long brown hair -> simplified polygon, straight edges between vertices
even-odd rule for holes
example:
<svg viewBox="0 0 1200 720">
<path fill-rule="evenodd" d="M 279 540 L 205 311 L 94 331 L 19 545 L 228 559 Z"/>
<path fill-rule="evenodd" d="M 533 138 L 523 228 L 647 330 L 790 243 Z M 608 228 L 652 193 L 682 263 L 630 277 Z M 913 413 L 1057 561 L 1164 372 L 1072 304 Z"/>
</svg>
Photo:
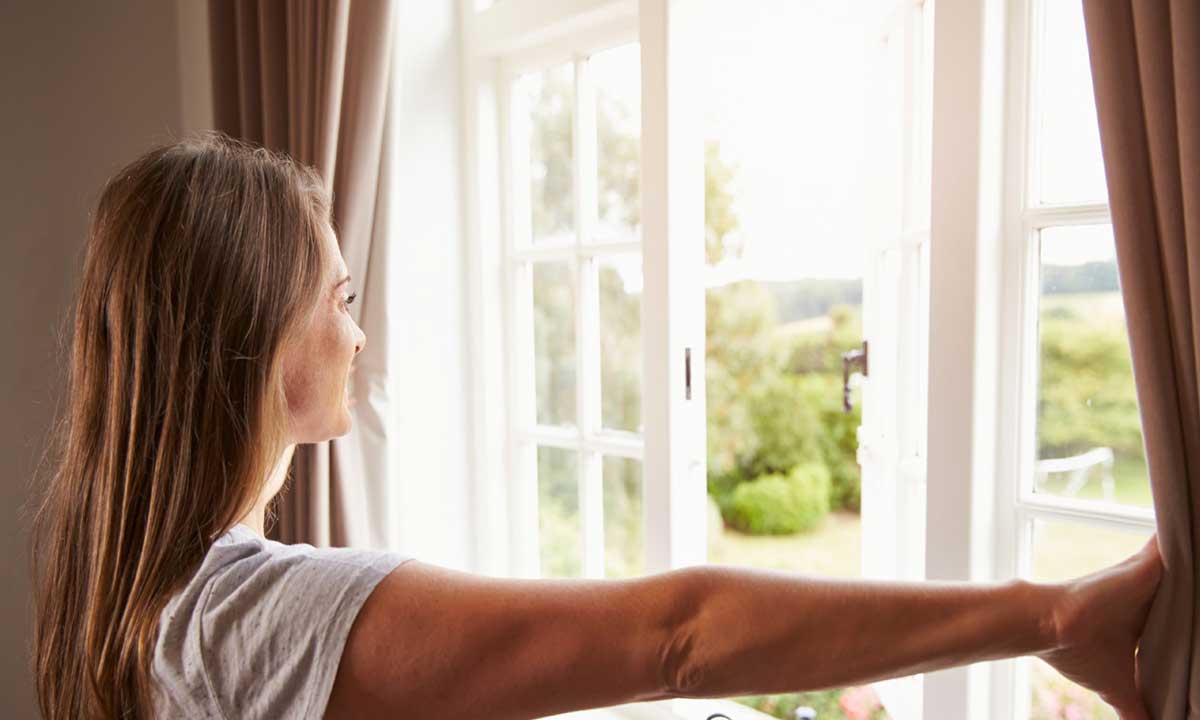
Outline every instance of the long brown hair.
<svg viewBox="0 0 1200 720">
<path fill-rule="evenodd" d="M 34 520 L 32 554 L 35 594 L 34 670 L 41 712 L 48 719 L 152 717 L 150 670 L 159 616 L 172 594 L 195 572 L 211 544 L 253 506 L 287 442 L 286 407 L 279 352 L 308 319 L 321 294 L 324 253 L 321 236 L 329 220 L 329 196 L 316 172 L 284 156 L 213 133 L 202 133 L 149 151 L 109 179 L 92 214 L 71 321 L 66 390 L 43 465 L 51 468 Z"/>
</svg>

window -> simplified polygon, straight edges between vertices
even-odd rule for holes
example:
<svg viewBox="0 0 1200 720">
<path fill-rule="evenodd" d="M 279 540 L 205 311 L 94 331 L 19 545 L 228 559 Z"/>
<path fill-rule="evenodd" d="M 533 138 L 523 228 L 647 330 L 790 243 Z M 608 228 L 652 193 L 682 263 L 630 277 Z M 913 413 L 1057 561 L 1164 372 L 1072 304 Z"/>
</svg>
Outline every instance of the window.
<svg viewBox="0 0 1200 720">
<path fill-rule="evenodd" d="M 1000 396 L 1015 399 L 1001 406 L 1001 454 L 1018 459 L 1000 470 L 1008 502 L 999 502 L 997 525 L 1013 534 L 998 539 L 1011 553 L 999 572 L 1055 581 L 1091 572 L 1135 552 L 1153 530 L 1154 522 L 1109 213 L 1081 4 L 1026 0 L 1014 4 L 1009 66 L 1012 109 L 1009 115 L 1005 254 L 1003 337 L 1016 341 L 1002 344 Z M 1095 696 L 1058 675 L 1040 660 L 1021 659 L 1005 692 L 1016 698 L 1011 717 L 1035 720 L 1068 715 L 1116 719 L 1116 713 Z"/>
<path fill-rule="evenodd" d="M 512 419 L 512 452 L 517 461 L 511 482 L 519 488 L 536 486 L 538 573 L 544 576 L 614 577 L 640 573 L 644 567 L 642 547 L 641 298 L 642 290 L 639 206 L 640 48 L 635 42 L 589 53 L 574 51 L 570 60 L 544 68 L 516 69 L 500 85 L 509 99 L 512 239 L 505 258 L 514 315 L 507 351 L 513 366 L 517 414 Z"/>
<path fill-rule="evenodd" d="M 703 561 L 703 459 L 689 449 L 703 445 L 703 427 L 688 420 L 703 415 L 702 323 L 688 323 L 688 309 L 702 317 L 703 303 L 683 304 L 690 276 L 684 252 L 666 242 L 669 216 L 671 233 L 699 237 L 703 212 L 697 170 L 687 166 L 687 113 L 666 114 L 668 84 L 673 108 L 686 108 L 685 78 L 697 65 L 681 61 L 688 43 L 672 3 L 496 1 L 461 0 L 466 21 L 464 62 L 469 276 L 473 362 L 474 508 L 479 571 L 518 576 L 623 577 Z M 678 718 L 687 700 L 588 713 L 589 717 Z M 720 700 L 703 702 L 705 709 L 723 709 Z"/>
<path fill-rule="evenodd" d="M 891 105 L 890 130 L 868 154 L 904 189 L 867 216 L 879 246 L 867 248 L 861 287 L 863 331 L 871 338 L 871 375 L 863 387 L 858 457 L 863 470 L 863 521 L 844 541 L 862 543 L 863 574 L 886 577 L 1057 579 L 1083 573 L 1131 553 L 1154 527 L 1129 362 L 1079 4 L 1042 0 L 934 5 L 933 0 L 881 0 L 873 4 L 892 75 L 869 92 Z M 704 562 L 708 550 L 704 245 L 675 239 L 705 237 L 703 105 L 695 81 L 710 68 L 691 8 L 704 12 L 704 3 L 606 0 L 462 0 L 467 27 L 463 70 L 471 315 L 474 497 L 479 570 L 514 575 L 620 577 Z M 912 716 L 1031 720 L 1048 717 L 1053 703 L 1102 713 L 1089 696 L 1024 659 L 936 673 L 894 687 L 893 705 Z M 989 687 L 989 707 L 976 700 L 979 686 Z"/>
</svg>

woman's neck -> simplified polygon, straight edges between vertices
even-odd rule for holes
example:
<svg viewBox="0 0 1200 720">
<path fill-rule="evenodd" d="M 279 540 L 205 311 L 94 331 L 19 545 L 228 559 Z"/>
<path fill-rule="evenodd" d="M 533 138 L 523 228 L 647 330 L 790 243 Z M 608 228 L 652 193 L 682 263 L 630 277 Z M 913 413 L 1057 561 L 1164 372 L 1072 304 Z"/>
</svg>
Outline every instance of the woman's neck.
<svg viewBox="0 0 1200 720">
<path fill-rule="evenodd" d="M 263 490 L 252 509 L 240 518 L 237 522 L 252 529 L 259 535 L 265 537 L 265 508 L 275 494 L 279 492 L 285 482 L 288 469 L 295 450 L 295 444 L 290 444 L 285 448 L 277 462 L 268 481 L 264 486 Z"/>
</svg>

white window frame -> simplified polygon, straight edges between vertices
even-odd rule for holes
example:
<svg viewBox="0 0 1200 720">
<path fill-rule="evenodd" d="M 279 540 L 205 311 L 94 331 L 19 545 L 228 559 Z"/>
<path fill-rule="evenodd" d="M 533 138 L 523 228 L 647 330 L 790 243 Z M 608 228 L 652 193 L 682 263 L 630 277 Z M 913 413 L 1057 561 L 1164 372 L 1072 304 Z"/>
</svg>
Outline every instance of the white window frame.
<svg viewBox="0 0 1200 720">
<path fill-rule="evenodd" d="M 536 444 L 580 449 L 586 575 L 602 576 L 595 547 L 603 540 L 599 521 L 600 453 L 643 461 L 643 502 L 646 572 L 658 572 L 705 561 L 706 484 L 704 460 L 703 245 L 669 239 L 703 237 L 703 148 L 698 128 L 680 110 L 698 101 L 694 55 L 702 44 L 689 21 L 695 0 L 505 0 L 477 13 L 474 0 L 459 0 L 463 26 L 463 166 L 467 223 L 470 351 L 475 360 L 470 371 L 472 514 L 476 529 L 474 570 L 495 575 L 538 576 L 536 476 L 532 471 Z M 588 54 L 634 41 L 640 42 L 642 57 L 642 242 L 623 245 L 583 243 L 592 212 L 585 183 L 595 183 L 594 129 L 590 112 L 575 112 L 576 239 L 572 246 L 522 246 L 517 240 L 528 232 L 512 222 L 529 186 L 512 154 L 512 81 L 522 73 L 574 60 L 578 80 L 585 79 Z M 531 339 L 523 336 L 531 300 L 530 278 L 514 271 L 533 260 L 566 259 L 580 267 L 602 255 L 642 250 L 643 435 L 600 429 L 597 388 L 580 381 L 577 411 L 594 420 L 570 431 L 536 425 L 533 405 Z M 764 716 L 728 700 L 673 700 L 594 712 L 591 717 L 678 718 L 694 715 L 696 705 L 738 719 Z M 577 303 L 577 377 L 598 376 L 597 308 Z M 685 356 L 691 349 L 690 394 L 685 387 Z M 576 108 L 592 109 L 589 97 L 576 96 Z M 580 269 L 581 285 L 596 278 Z"/>
<path fill-rule="evenodd" d="M 1066 521 L 1131 532 L 1154 532 L 1156 520 L 1152 509 L 1034 494 L 1039 350 L 1038 326 L 1040 273 L 1039 232 L 1048 227 L 1112 223 L 1108 203 L 1039 204 L 1037 135 L 1033 125 L 1038 115 L 1037 75 L 1039 38 L 1047 43 L 1039 9 L 1047 0 L 1007 0 L 1006 82 L 1008 106 L 1005 111 L 1003 231 L 999 245 L 1000 261 L 998 331 L 1008 342 L 998 343 L 997 394 L 995 532 L 997 577 L 1030 576 L 1034 525 L 1037 520 Z M 1009 660 L 994 664 L 992 717 L 1021 720 L 1028 717 L 1030 692 L 1027 661 Z"/>
<path fill-rule="evenodd" d="M 690 0 L 603 3 L 583 0 L 551 4 L 519 0 L 507 0 L 473 17 L 466 35 L 478 41 L 466 54 L 474 84 L 486 84 L 486 93 L 496 105 L 494 165 L 476 174 L 497 178 L 498 205 L 493 215 L 502 231 L 491 239 L 502 251 L 481 247 L 487 240 L 478 236 L 471 272 L 498 272 L 501 278 L 477 278 L 500 292 L 502 332 L 475 357 L 500 361 L 508 378 L 497 394 L 484 393 L 495 404 L 504 395 L 499 424 L 477 426 L 478 432 L 504 436 L 506 462 L 512 478 L 531 478 L 529 453 L 517 449 L 530 443 L 577 449 L 597 462 L 581 462 L 581 491 L 598 489 L 599 453 L 642 460 L 644 469 L 643 498 L 646 518 L 646 568 L 652 572 L 703 562 L 705 493 L 702 433 L 698 442 L 687 437 L 703 430 L 703 365 L 691 363 L 691 399 L 684 392 L 686 349 L 703 347 L 703 289 L 699 282 L 703 248 L 668 242 L 667 237 L 703 237 L 702 152 L 687 153 L 687 125 L 680 116 L 668 118 L 665 108 L 668 101 L 680 108 L 687 100 L 682 59 L 688 46 L 675 13 Z M 578 221 L 574 246 L 523 245 L 529 230 L 518 221 L 528 203 L 520 158 L 511 155 L 512 140 L 522 131 L 508 124 L 521 114 L 511 107 L 511 84 L 520 74 L 574 60 L 577 80 L 586 80 L 585 59 L 589 54 L 650 36 L 658 42 L 643 42 L 643 146 L 641 174 L 643 242 L 618 244 L 588 242 L 595 169 L 593 98 L 577 94 L 575 171 Z M 639 250 L 643 252 L 643 395 L 644 437 L 599 428 L 597 385 L 585 380 L 598 377 L 596 308 L 579 302 L 577 348 L 580 423 L 577 433 L 536 425 L 531 404 L 532 345 L 524 334 L 530 299 L 530 283 L 510 268 L 537 260 L 568 260 L 583 268 L 591 259 Z M 536 554 L 536 484 L 527 481 L 511 484 L 507 572 L 530 577 L 538 573 Z M 583 509 L 585 527 L 596 525 L 597 506 Z M 585 548 L 587 574 L 597 573 L 596 554 Z M 581 268 L 579 287 L 596 279 Z M 477 368 L 479 382 L 497 381 Z M 576 16 L 562 12 L 567 5 L 576 7 Z M 492 526 L 504 521 L 492 512 Z M 467 152 L 478 162 L 478 151 Z"/>
</svg>

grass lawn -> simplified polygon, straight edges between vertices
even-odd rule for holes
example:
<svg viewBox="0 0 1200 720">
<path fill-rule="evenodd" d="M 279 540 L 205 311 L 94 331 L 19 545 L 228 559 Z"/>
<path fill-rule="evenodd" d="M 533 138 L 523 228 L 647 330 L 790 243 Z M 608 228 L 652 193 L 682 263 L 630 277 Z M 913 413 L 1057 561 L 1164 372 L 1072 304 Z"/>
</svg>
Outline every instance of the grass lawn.
<svg viewBox="0 0 1200 720">
<path fill-rule="evenodd" d="M 752 536 L 723 528 L 718 515 L 715 523 L 710 520 L 709 527 L 708 558 L 709 563 L 738 565 L 840 577 L 860 577 L 861 520 L 858 514 L 839 511 L 829 514 L 814 531 L 791 536 Z"/>
</svg>

